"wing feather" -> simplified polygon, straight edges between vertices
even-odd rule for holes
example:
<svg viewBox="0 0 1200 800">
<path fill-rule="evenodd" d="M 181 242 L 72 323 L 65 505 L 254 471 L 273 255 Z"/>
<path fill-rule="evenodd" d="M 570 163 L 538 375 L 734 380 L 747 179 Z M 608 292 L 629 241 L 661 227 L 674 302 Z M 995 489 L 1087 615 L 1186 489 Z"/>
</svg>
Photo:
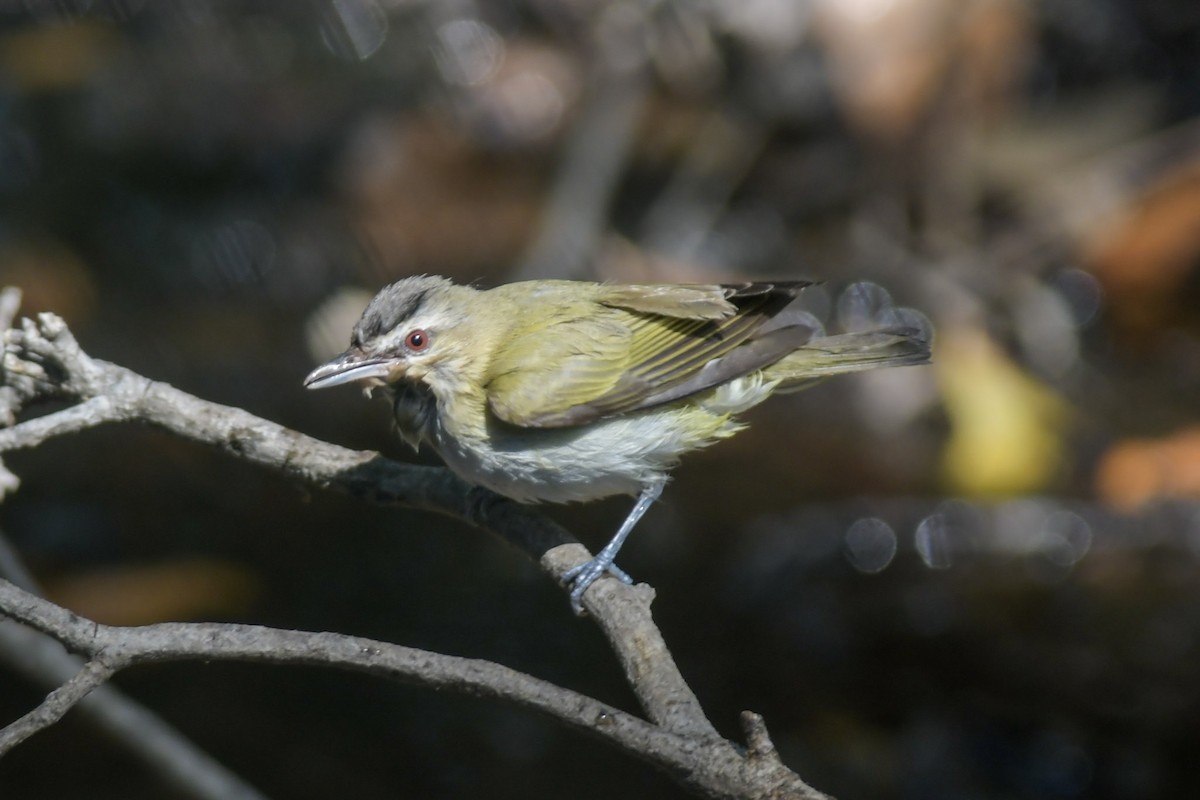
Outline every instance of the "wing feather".
<svg viewBox="0 0 1200 800">
<path fill-rule="evenodd" d="M 596 301 L 606 306 L 625 309 L 646 314 L 685 319 L 721 319 L 733 315 L 738 309 L 729 299 L 729 287 L 718 285 L 676 285 L 602 284 Z"/>
</svg>

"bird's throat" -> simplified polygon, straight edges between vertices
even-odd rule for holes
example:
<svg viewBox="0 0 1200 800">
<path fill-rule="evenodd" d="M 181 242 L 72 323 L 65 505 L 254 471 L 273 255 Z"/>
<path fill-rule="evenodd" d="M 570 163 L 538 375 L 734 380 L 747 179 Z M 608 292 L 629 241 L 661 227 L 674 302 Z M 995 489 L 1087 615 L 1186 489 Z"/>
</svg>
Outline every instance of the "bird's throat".
<svg viewBox="0 0 1200 800">
<path fill-rule="evenodd" d="M 437 418 L 437 399 L 427 385 L 408 381 L 400 381 L 387 386 L 393 402 L 393 415 L 401 438 L 415 450 L 424 442 L 432 441 Z"/>
</svg>

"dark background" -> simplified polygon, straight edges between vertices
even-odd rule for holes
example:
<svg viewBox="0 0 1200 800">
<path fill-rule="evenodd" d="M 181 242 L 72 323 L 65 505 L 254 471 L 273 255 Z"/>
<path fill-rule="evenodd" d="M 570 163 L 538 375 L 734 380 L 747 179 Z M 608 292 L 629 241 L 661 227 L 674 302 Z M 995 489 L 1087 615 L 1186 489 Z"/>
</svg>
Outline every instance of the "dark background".
<svg viewBox="0 0 1200 800">
<path fill-rule="evenodd" d="M 657 589 L 656 616 L 681 668 L 720 730 L 735 737 L 740 709 L 762 712 L 787 763 L 817 787 L 843 798 L 1160 798 L 1197 794 L 1200 687 L 1200 6 L 1192 0 L 761 0 L 723 3 L 512 0 L 505 2 L 33 2 L 0 4 L 0 283 L 24 289 L 24 310 L 62 313 L 90 354 L 339 444 L 413 458 L 390 433 L 387 407 L 350 390 L 304 393 L 302 376 L 345 344 L 355 315 L 383 283 L 422 271 L 488 284 L 524 277 L 684 281 L 783 276 L 824 280 L 804 301 L 835 330 L 893 303 L 922 310 L 938 329 L 934 366 L 844 378 L 754 409 L 747 433 L 687 460 L 622 554 L 622 566 Z M 23 485 L 0 509 L 2 528 L 56 601 L 100 621 L 229 620 L 350 633 L 499 662 L 636 711 L 616 664 L 592 623 L 571 617 L 564 594 L 503 542 L 439 517 L 364 506 L 340 496 L 309 494 L 274 475 L 142 427 L 121 425 L 63 438 L 6 460 Z M 330 671 L 222 664 L 168 664 L 123 673 L 116 682 L 270 797 L 676 797 L 682 792 L 648 767 L 523 711 Z M 0 761 L 3 797 L 171 797 L 151 771 L 72 715 Z M 547 510 L 595 548 L 608 538 L 630 503 L 621 499 Z M 46 689 L 0 672 L 0 720 L 34 707 Z"/>
</svg>

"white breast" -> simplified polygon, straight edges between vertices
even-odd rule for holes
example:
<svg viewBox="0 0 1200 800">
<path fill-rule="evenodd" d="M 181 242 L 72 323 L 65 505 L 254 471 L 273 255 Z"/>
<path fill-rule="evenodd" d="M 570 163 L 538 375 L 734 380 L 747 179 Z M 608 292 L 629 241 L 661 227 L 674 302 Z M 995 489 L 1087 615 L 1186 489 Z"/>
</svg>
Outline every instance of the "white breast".
<svg viewBox="0 0 1200 800">
<path fill-rule="evenodd" d="M 708 445 L 733 434 L 744 427 L 731 416 L 761 402 L 774 388 L 774 383 L 764 383 L 758 373 L 722 386 L 702 398 L 690 398 L 691 412 L 681 414 L 677 404 L 614 417 L 578 427 L 550 429 L 520 428 L 489 419 L 486 437 L 446 426 L 442 413 L 423 415 L 422 437 L 434 447 L 448 467 L 467 480 L 522 502 L 560 502 L 585 501 L 620 494 L 636 495 L 649 483 L 663 480 L 682 454 Z"/>
</svg>

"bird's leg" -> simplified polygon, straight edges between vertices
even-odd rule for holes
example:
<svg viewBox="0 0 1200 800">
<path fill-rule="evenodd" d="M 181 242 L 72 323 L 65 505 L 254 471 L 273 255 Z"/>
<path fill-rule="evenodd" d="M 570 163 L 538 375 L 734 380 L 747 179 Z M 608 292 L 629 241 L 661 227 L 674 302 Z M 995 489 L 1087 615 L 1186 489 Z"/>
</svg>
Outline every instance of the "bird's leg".
<svg viewBox="0 0 1200 800">
<path fill-rule="evenodd" d="M 665 483 L 660 481 L 648 485 L 643 489 L 634 506 L 615 535 L 594 558 L 565 572 L 562 581 L 571 585 L 570 594 L 571 606 L 577 615 L 583 613 L 581 597 L 592 583 L 606 571 L 625 583 L 632 584 L 632 578 L 614 564 L 615 557 L 633 528 L 663 491 Z"/>
</svg>

